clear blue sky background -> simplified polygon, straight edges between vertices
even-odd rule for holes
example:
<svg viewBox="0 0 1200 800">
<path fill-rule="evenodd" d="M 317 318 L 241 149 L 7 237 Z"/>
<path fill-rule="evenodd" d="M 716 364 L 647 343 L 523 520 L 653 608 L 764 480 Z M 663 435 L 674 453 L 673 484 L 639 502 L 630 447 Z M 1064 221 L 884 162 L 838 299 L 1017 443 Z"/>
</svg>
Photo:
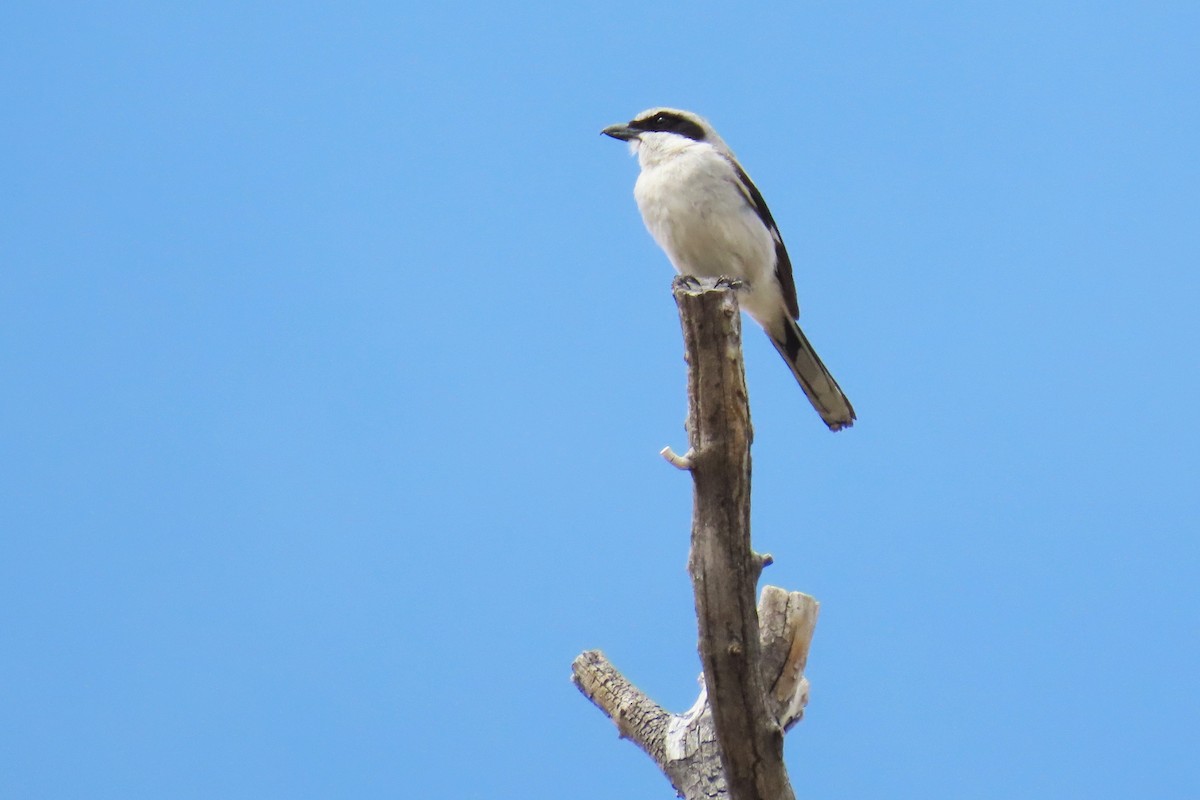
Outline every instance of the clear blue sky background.
<svg viewBox="0 0 1200 800">
<path fill-rule="evenodd" d="M 778 558 L 764 580 L 820 598 L 809 715 L 788 737 L 788 764 L 800 795 L 815 798 L 1196 798 L 1200 652 L 1197 313 L 1200 290 L 1200 5 L 1068 2 L 717 4 L 651 3 L 5 4 L 0 12 L 0 719 L 0 796 L 16 798 L 670 798 L 669 785 L 567 681 L 573 656 L 596 646 L 670 709 L 691 704 L 698 667 L 686 558 L 691 482 L 656 456 L 663 444 L 683 448 L 684 369 L 667 263 L 642 228 L 631 195 L 637 165 L 598 129 L 658 103 L 697 109 L 717 124 L 769 201 L 794 258 L 806 329 L 860 411 L 852 432 L 828 434 L 762 335 L 748 327 L 747 371 L 756 428 L 754 542 Z"/>
</svg>

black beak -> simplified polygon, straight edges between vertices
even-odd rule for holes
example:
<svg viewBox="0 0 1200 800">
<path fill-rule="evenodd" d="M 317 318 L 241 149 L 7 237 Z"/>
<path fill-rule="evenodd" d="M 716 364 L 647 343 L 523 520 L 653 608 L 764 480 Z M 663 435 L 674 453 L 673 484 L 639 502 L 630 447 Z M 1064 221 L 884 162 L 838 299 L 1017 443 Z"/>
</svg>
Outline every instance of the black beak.
<svg viewBox="0 0 1200 800">
<path fill-rule="evenodd" d="M 630 127 L 626 124 L 616 124 L 605 128 L 600 132 L 603 134 L 619 140 L 626 141 L 637 138 L 640 134 L 640 131 Z"/>
</svg>

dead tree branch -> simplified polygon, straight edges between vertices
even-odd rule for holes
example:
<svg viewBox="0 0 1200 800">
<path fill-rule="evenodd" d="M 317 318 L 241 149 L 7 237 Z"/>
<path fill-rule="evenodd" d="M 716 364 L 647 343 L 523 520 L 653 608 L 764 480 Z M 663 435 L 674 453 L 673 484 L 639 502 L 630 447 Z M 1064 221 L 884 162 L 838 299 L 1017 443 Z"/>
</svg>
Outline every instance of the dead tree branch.
<svg viewBox="0 0 1200 800">
<path fill-rule="evenodd" d="M 771 558 L 754 553 L 750 546 L 750 447 L 752 433 L 740 344 L 740 321 L 735 288 L 720 282 L 705 287 L 689 279 L 678 279 L 673 290 L 681 318 L 688 367 L 689 451 L 682 457 L 665 448 L 664 457 L 693 476 L 694 498 L 691 550 L 688 565 L 694 588 L 703 674 L 700 695 L 690 711 L 670 715 L 631 684 L 599 651 L 584 652 L 573 663 L 573 680 L 583 693 L 615 722 L 622 736 L 629 738 L 655 760 L 681 797 L 691 800 L 795 800 L 783 761 L 783 733 L 801 718 L 809 687 L 803 673 L 817 614 L 817 602 L 807 595 L 766 586 L 756 608 L 754 597 L 759 574 Z"/>
</svg>

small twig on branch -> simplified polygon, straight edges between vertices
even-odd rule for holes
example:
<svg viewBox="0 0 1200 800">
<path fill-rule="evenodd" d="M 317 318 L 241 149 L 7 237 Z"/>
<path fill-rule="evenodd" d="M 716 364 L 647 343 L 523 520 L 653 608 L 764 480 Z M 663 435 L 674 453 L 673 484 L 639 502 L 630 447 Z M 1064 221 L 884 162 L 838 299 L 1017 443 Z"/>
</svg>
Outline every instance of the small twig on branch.
<svg viewBox="0 0 1200 800">
<path fill-rule="evenodd" d="M 681 456 L 675 453 L 671 447 L 667 446 L 660 451 L 660 455 L 671 464 L 681 470 L 689 470 L 692 468 L 691 449 Z"/>
<path fill-rule="evenodd" d="M 752 552 L 752 566 L 755 585 L 761 576 L 762 571 L 768 566 L 774 563 L 773 555 L 769 554 L 760 554 L 756 552 Z"/>
</svg>

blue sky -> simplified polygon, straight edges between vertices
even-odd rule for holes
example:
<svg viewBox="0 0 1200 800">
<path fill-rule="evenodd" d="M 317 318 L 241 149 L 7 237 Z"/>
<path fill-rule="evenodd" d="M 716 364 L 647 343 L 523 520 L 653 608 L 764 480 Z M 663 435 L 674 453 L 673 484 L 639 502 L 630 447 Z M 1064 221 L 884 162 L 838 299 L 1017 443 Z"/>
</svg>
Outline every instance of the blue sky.
<svg viewBox="0 0 1200 800">
<path fill-rule="evenodd" d="M 1186 3 L 1044 3 L 676 4 L 601 4 L 6 4 L 0 12 L 0 265 L 0 717 L 0 789 L 18 798 L 670 797 L 666 781 L 567 681 L 571 659 L 597 646 L 652 696 L 676 711 L 692 703 L 698 666 L 686 558 L 691 484 L 656 456 L 664 444 L 683 448 L 684 372 L 668 264 L 642 228 L 631 195 L 637 165 L 598 129 L 660 103 L 695 109 L 714 121 L 764 193 L 791 249 L 806 329 L 860 412 L 853 431 L 828 434 L 764 338 L 749 326 L 745 353 L 755 429 L 754 544 L 777 557 L 764 581 L 813 594 L 824 604 L 811 656 L 812 704 L 786 749 L 797 794 L 810 797 L 1195 798 L 1200 792 L 1194 749 L 1200 643 L 1197 324 L 1200 254 L 1200 7 Z"/>
</svg>

